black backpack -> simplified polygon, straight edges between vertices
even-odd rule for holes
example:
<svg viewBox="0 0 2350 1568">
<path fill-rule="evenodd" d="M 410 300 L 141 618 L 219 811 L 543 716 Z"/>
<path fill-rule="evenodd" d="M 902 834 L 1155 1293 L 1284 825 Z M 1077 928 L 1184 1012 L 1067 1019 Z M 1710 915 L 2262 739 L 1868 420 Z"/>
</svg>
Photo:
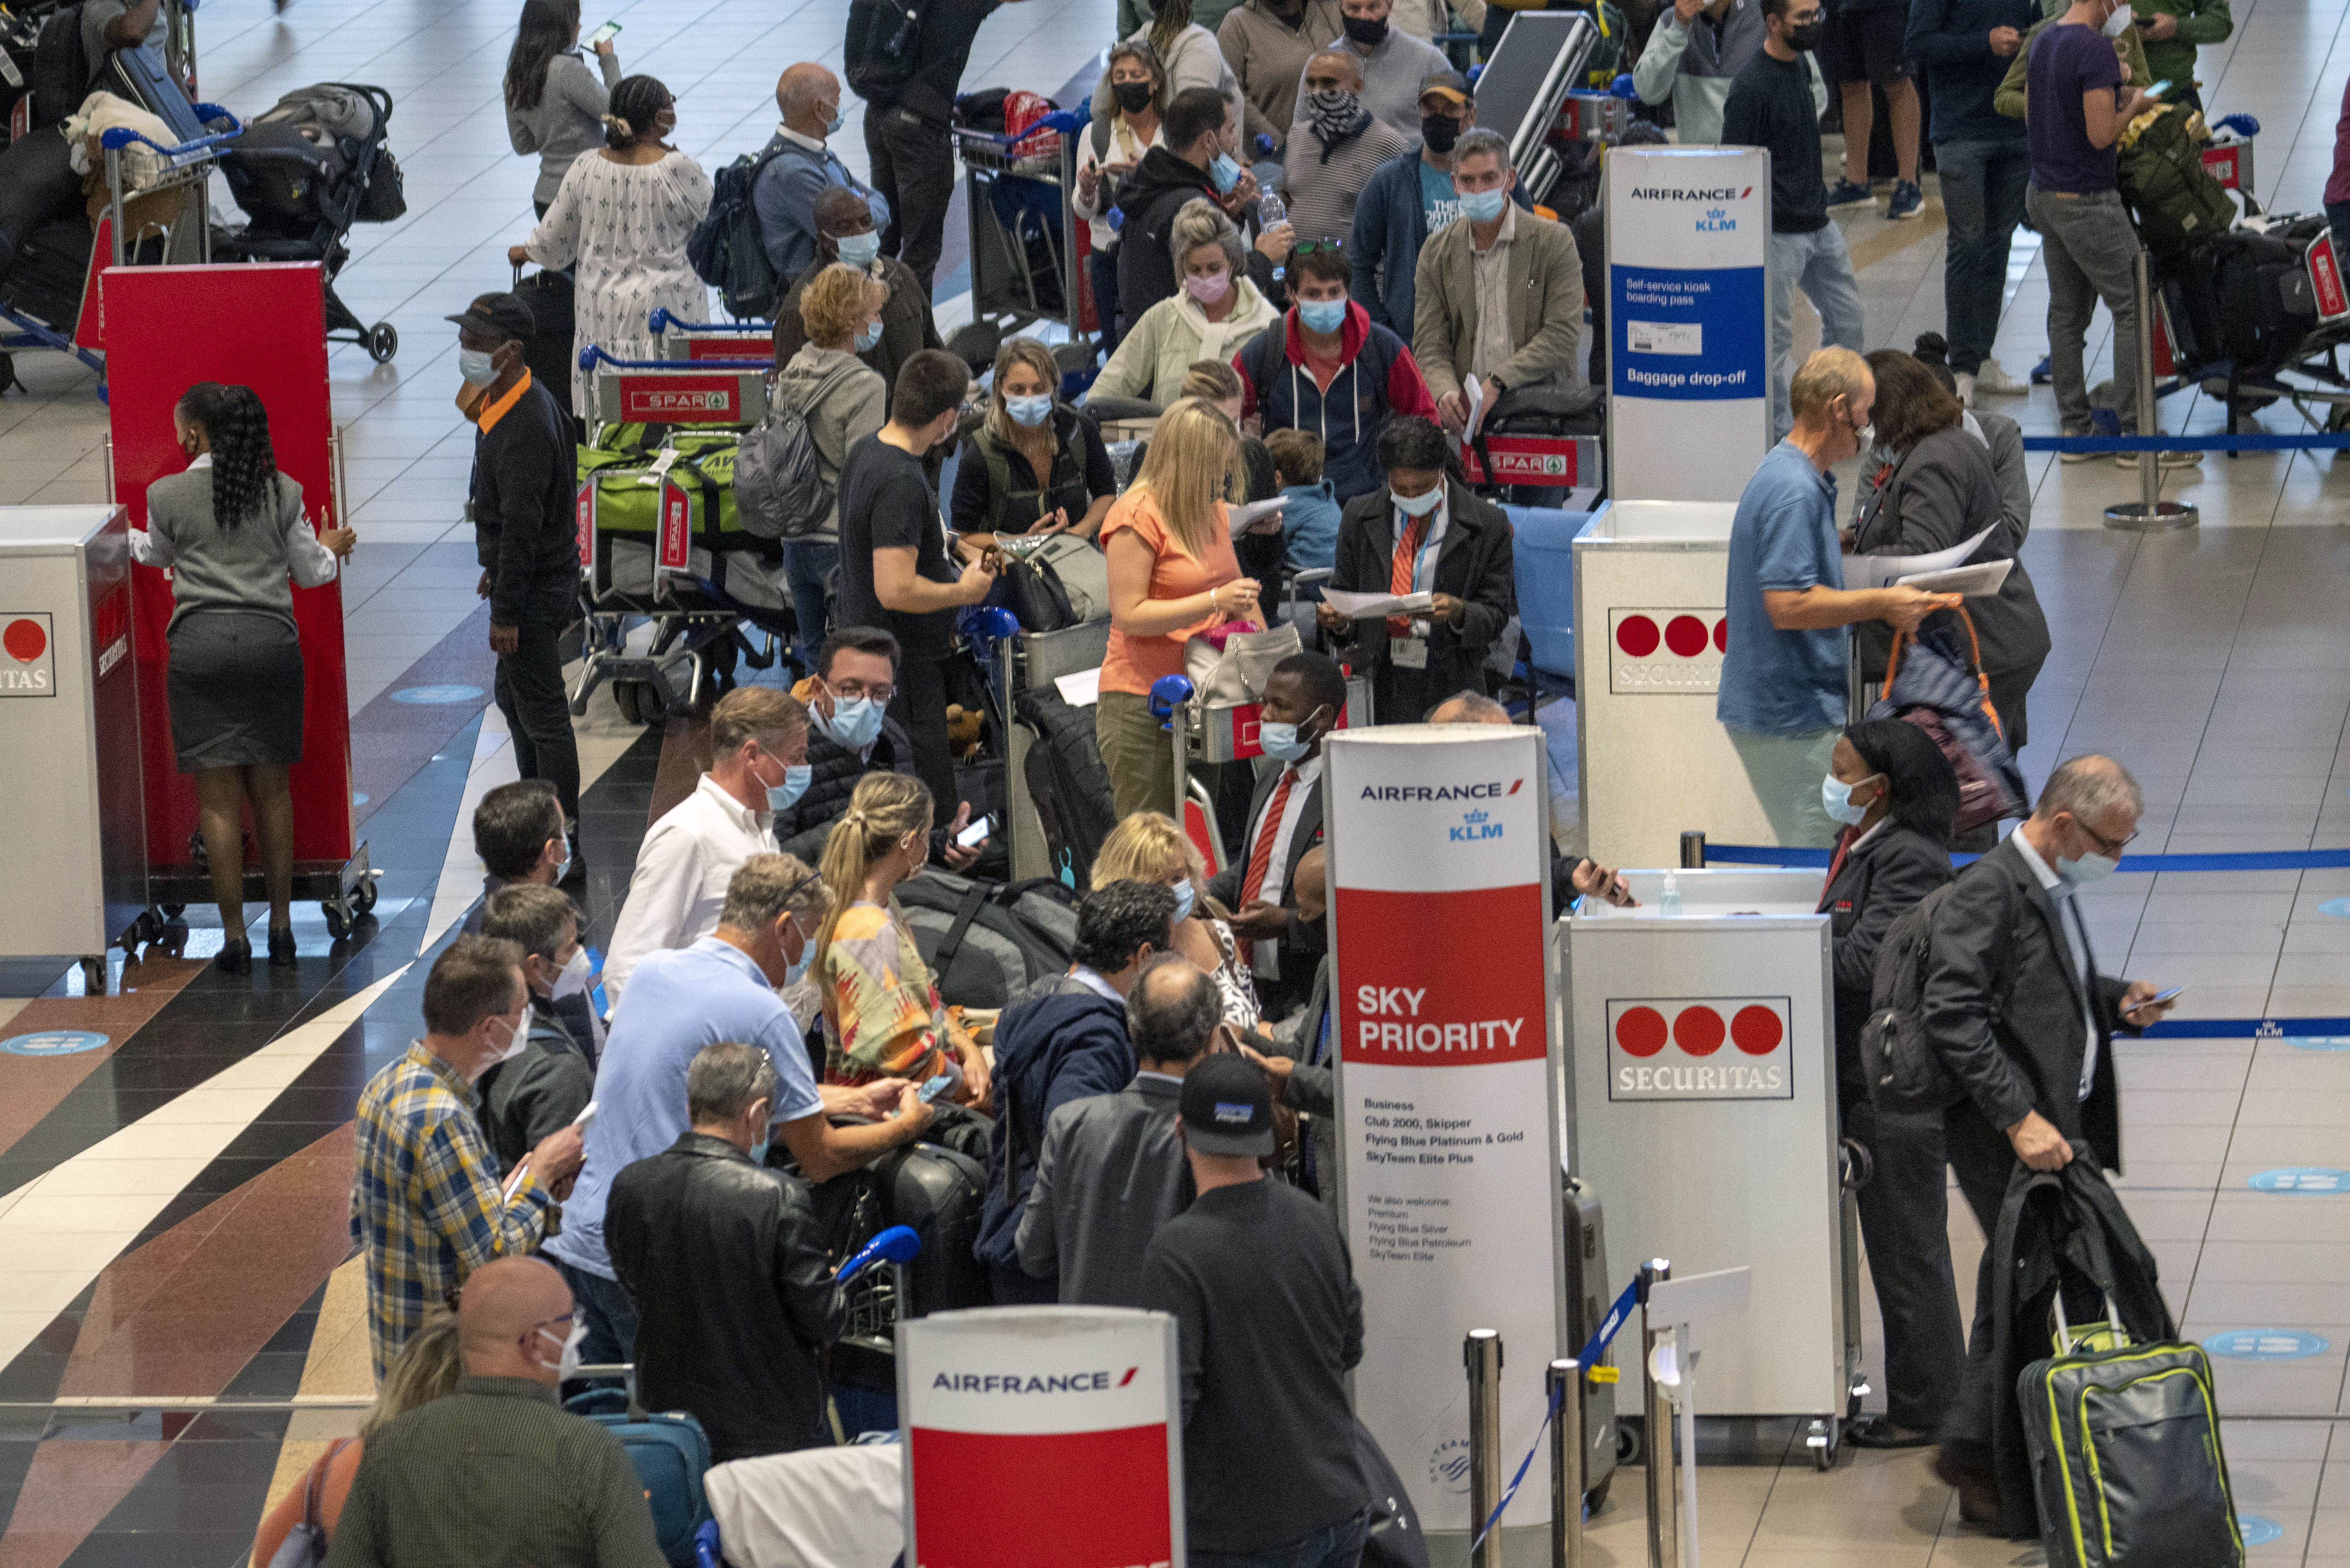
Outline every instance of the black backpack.
<svg viewBox="0 0 2350 1568">
<path fill-rule="evenodd" d="M 807 416 L 844 378 L 863 367 L 859 361 L 836 368 L 801 406 L 776 395 L 764 420 L 743 434 L 738 449 L 733 479 L 739 524 L 746 532 L 768 539 L 794 539 L 819 531 L 832 513 L 836 499 L 836 485 L 825 478 Z"/>
<path fill-rule="evenodd" d="M 1958 881 L 1936 888 L 1896 919 L 1881 942 L 1873 968 L 1870 1012 L 1860 1034 L 1859 1051 L 1863 1074 L 1872 1104 L 1881 1112 L 1898 1115 L 1935 1115 L 1965 1096 L 1926 1036 L 1922 1025 L 1922 1000 L 1933 926 Z M 2010 919 L 2016 914 L 2010 887 Z"/>
<path fill-rule="evenodd" d="M 898 887 L 895 895 L 922 957 L 931 971 L 942 1002 L 970 1007 L 1002 1008 L 1038 981 L 1066 972 L 1073 959 L 1076 925 L 1075 891 L 1048 877 L 1005 885 L 976 880 L 931 867 Z"/>
<path fill-rule="evenodd" d="M 766 253 L 754 200 L 755 184 L 776 151 L 743 155 L 720 170 L 714 178 L 712 202 L 686 243 L 687 258 L 700 280 L 719 290 L 726 311 L 741 319 L 764 319 L 773 315 L 783 284 Z"/>
<path fill-rule="evenodd" d="M 87 57 L 81 35 L 82 5 L 75 4 L 54 13 L 41 25 L 31 63 L 28 88 L 32 96 L 32 128 L 39 129 L 57 124 L 78 109 L 99 70 Z"/>
<path fill-rule="evenodd" d="M 892 101 L 913 77 L 920 57 L 921 6 L 919 0 L 851 0 L 844 47 L 844 77 L 851 89 L 869 102 Z"/>
</svg>

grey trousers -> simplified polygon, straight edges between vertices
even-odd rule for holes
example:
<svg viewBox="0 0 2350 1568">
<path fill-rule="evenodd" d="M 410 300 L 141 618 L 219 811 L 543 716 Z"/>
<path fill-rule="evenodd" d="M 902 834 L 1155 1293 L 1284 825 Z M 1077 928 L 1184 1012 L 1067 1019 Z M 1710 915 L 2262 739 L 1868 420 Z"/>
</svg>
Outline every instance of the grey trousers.
<svg viewBox="0 0 2350 1568">
<path fill-rule="evenodd" d="M 2051 348 L 2051 369 L 2062 428 L 2065 435 L 2089 434 L 2092 425 L 2084 358 L 2085 338 L 2097 303 L 2102 297 L 2115 319 L 2113 385 L 2121 430 L 2137 434 L 2137 412 L 2136 335 L 2138 322 L 2132 265 L 2140 245 L 2117 192 L 2109 191 L 2068 197 L 2035 188 L 2027 192 L 2026 212 L 2042 236 L 2050 290 L 2047 327 Z"/>
</svg>

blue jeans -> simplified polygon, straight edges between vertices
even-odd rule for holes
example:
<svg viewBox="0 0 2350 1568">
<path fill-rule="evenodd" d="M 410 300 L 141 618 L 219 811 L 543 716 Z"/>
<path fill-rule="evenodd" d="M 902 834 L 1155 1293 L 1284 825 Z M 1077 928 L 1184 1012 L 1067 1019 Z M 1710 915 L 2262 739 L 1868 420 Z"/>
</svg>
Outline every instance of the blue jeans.
<svg viewBox="0 0 2350 1568">
<path fill-rule="evenodd" d="M 1773 233 L 1770 239 L 1769 296 L 1773 441 L 1783 439 L 1792 427 L 1789 390 L 1796 368 L 1794 358 L 1793 306 L 1794 291 L 1800 286 L 1821 317 L 1823 347 L 1842 347 L 1859 353 L 1864 347 L 1865 312 L 1846 240 L 1839 225 L 1832 221 L 1818 230 L 1804 234 Z"/>
<path fill-rule="evenodd" d="M 1367 1510 L 1301 1539 L 1262 1553 L 1227 1553 L 1191 1549 L 1186 1553 L 1191 1568 L 1356 1568 L 1362 1555 L 1368 1532 L 1368 1513 Z"/>
<path fill-rule="evenodd" d="M 827 576 L 839 560 L 839 547 L 836 538 L 811 540 L 785 540 L 781 544 L 784 574 L 793 605 L 802 658 L 811 662 L 827 630 L 825 609 L 825 583 Z"/>
<path fill-rule="evenodd" d="M 1934 143 L 1948 226 L 1945 267 L 1946 326 L 1952 370 L 1972 375 L 1990 355 L 2002 310 L 2012 235 L 2024 214 L 2030 171 L 2029 148 L 2023 138 L 1991 140 L 1953 140 Z"/>
</svg>

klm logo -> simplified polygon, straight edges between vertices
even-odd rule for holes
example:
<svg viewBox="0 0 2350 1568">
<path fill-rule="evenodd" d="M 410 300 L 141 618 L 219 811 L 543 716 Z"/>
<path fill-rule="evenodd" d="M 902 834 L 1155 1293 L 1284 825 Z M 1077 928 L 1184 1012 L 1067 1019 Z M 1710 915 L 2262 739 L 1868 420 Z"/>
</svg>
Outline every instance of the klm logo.
<svg viewBox="0 0 2350 1568">
<path fill-rule="evenodd" d="M 1737 226 L 1737 220 L 1726 216 L 1724 208 L 1711 208 L 1693 223 L 1697 233 L 1725 233 L 1734 231 Z"/>
<path fill-rule="evenodd" d="M 1465 843 L 1501 839 L 1504 833 L 1503 825 L 1489 820 L 1489 815 L 1479 809 L 1465 813 L 1461 825 L 1449 828 L 1450 841 L 1457 843 Z"/>
</svg>

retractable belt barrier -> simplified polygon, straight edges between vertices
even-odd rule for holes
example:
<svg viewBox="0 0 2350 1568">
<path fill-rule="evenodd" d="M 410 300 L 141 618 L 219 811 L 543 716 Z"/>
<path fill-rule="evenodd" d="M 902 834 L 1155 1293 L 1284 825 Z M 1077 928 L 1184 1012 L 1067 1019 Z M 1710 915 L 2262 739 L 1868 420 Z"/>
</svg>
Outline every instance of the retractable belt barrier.
<svg viewBox="0 0 2350 1568">
<path fill-rule="evenodd" d="M 2187 434 L 2144 436 L 2023 436 L 2021 444 L 2025 451 L 2099 453 L 2156 452 L 2180 450 L 2230 452 L 2317 450 L 2338 450 L 2350 446 L 2350 432 L 2316 432 L 2284 434 L 2264 432 L 2250 434 Z"/>
</svg>

